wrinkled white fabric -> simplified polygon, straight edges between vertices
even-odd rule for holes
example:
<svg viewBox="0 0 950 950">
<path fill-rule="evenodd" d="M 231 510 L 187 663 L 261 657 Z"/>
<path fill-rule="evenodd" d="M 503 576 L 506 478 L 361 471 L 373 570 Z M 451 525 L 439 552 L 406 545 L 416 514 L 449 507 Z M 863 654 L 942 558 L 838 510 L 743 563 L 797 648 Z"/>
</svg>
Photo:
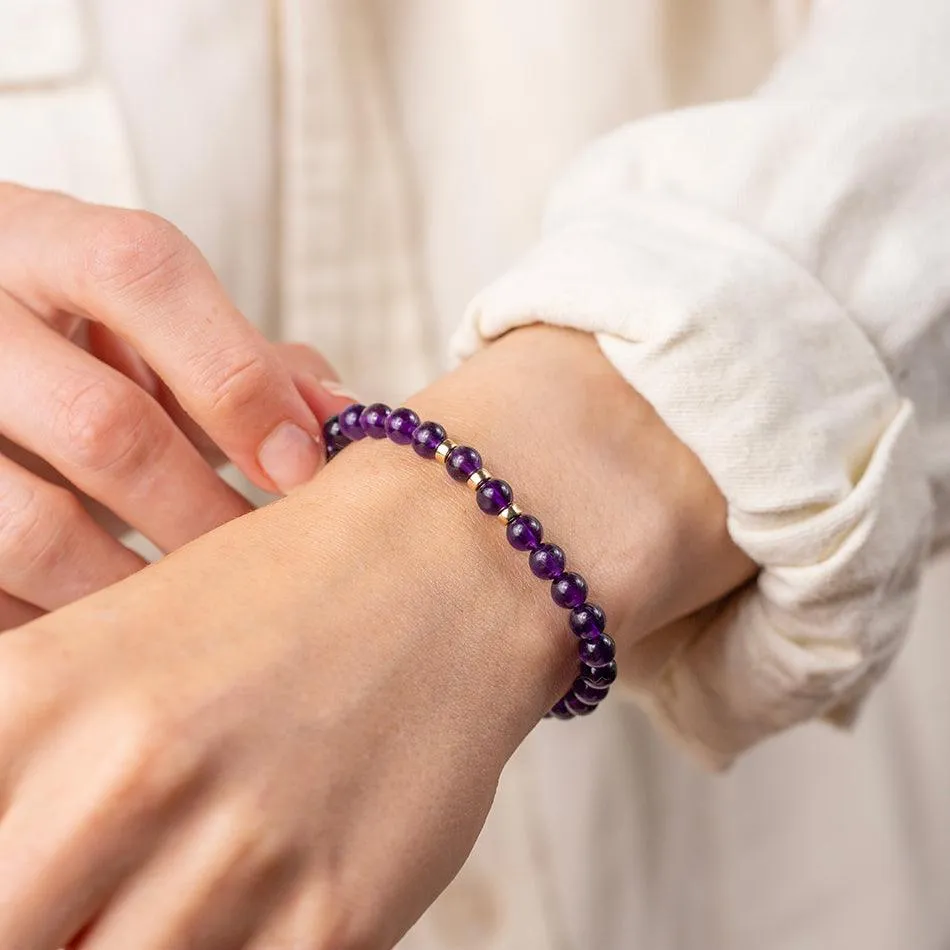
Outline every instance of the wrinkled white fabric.
<svg viewBox="0 0 950 950">
<path fill-rule="evenodd" d="M 753 98 L 675 112 L 634 123 L 591 148 L 554 193 L 540 245 L 474 301 L 456 344 L 462 354 L 511 328 L 539 320 L 596 332 L 606 355 L 702 460 L 728 499 L 730 533 L 763 570 L 755 588 L 740 593 L 700 639 L 677 652 L 644 683 L 652 708 L 707 761 L 722 765 L 763 736 L 819 714 L 849 721 L 868 686 L 883 674 L 909 629 L 919 577 L 930 546 L 935 496 L 940 529 L 950 529 L 950 379 L 950 336 L 945 317 L 950 301 L 944 251 L 950 232 L 943 196 L 950 190 L 950 74 L 922 36 L 950 36 L 950 8 L 918 0 L 901 4 L 899 16 L 886 4 L 838 5 L 814 25 L 818 36 Z M 815 71 L 822 44 L 849 50 L 846 80 L 834 67 L 827 95 Z"/>
</svg>

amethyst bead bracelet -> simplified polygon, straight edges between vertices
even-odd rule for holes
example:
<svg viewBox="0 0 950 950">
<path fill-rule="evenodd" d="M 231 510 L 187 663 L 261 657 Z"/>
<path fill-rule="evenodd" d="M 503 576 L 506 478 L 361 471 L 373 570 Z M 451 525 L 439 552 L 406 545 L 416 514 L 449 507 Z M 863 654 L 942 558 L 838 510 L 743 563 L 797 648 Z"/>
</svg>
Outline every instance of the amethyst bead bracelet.
<svg viewBox="0 0 950 950">
<path fill-rule="evenodd" d="M 544 530 L 538 519 L 521 511 L 515 503 L 512 488 L 507 482 L 493 476 L 483 467 L 481 455 L 474 448 L 454 443 L 439 423 L 421 420 L 413 410 L 403 407 L 392 409 L 380 403 L 368 405 L 353 404 L 326 422 L 324 432 L 328 461 L 351 443 L 369 437 L 411 447 L 419 456 L 440 461 L 453 480 L 467 483 L 474 491 L 477 505 L 484 513 L 496 516 L 505 524 L 508 543 L 516 550 L 528 553 L 529 568 L 537 578 L 550 582 L 552 599 L 557 605 L 570 611 L 569 628 L 578 640 L 579 672 L 569 692 L 556 703 L 545 718 L 570 719 L 591 714 L 606 697 L 617 676 L 614 641 L 606 632 L 606 617 L 601 607 L 588 601 L 588 584 L 580 574 L 566 570 L 566 555 L 558 545 L 544 541 Z"/>
</svg>

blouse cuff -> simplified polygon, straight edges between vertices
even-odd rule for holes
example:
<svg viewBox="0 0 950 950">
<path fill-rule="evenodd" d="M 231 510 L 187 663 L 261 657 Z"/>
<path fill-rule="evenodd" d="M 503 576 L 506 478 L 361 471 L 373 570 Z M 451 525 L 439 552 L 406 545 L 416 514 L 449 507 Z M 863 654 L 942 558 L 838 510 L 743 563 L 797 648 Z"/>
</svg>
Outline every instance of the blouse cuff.
<svg viewBox="0 0 950 950">
<path fill-rule="evenodd" d="M 513 328 L 539 322 L 594 332 L 606 357 L 702 461 L 728 502 L 730 532 L 737 545 L 763 568 L 755 584 L 732 596 L 701 636 L 675 650 L 659 669 L 624 672 L 645 707 L 707 764 L 722 768 L 755 742 L 794 724 L 819 716 L 849 724 L 869 686 L 884 673 L 908 629 L 932 520 L 930 495 L 912 406 L 898 394 L 878 353 L 850 316 L 806 270 L 755 234 L 707 210 L 669 196 L 626 193 L 560 215 L 536 250 L 474 300 L 454 341 L 454 353 L 462 358 Z"/>
</svg>

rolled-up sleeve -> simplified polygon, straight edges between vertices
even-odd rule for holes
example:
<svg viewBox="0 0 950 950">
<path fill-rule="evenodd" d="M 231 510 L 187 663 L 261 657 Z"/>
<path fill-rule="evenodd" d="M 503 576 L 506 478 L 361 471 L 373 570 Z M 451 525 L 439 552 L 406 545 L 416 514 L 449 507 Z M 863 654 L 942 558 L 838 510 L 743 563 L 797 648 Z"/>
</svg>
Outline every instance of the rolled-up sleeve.
<svg viewBox="0 0 950 950">
<path fill-rule="evenodd" d="M 454 343 L 462 357 L 514 327 L 541 321 L 595 333 L 607 358 L 701 459 L 727 499 L 732 538 L 763 568 L 755 585 L 734 595 L 703 632 L 642 681 L 631 675 L 649 710 L 709 763 L 720 767 L 767 735 L 818 715 L 848 723 L 869 688 L 884 673 L 909 629 L 921 570 L 933 543 L 950 535 L 950 268 L 945 260 L 950 241 L 950 72 L 938 50 L 950 47 L 950 5 L 929 0 L 841 2 L 820 7 L 804 39 L 755 97 L 648 118 L 624 128 L 589 149 L 555 191 L 538 246 L 473 301 Z"/>
</svg>

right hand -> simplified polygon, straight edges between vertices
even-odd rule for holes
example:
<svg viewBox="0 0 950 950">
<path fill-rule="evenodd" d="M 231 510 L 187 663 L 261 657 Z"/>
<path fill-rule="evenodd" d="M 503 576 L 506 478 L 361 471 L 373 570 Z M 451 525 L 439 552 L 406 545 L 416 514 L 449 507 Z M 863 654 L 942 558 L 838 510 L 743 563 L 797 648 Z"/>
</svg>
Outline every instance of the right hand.
<svg viewBox="0 0 950 950">
<path fill-rule="evenodd" d="M 0 630 L 11 628 L 112 583 L 138 570 L 144 563 L 100 525 L 83 503 L 91 499 L 143 534 L 163 551 L 170 551 L 248 510 L 248 503 L 220 479 L 202 453 L 212 443 L 259 487 L 283 493 L 312 478 L 322 461 L 320 418 L 345 401 L 324 393 L 318 381 L 334 375 L 321 356 L 301 346 L 278 351 L 234 307 L 199 251 L 171 224 L 151 214 L 85 204 L 65 196 L 0 183 Z"/>
</svg>

